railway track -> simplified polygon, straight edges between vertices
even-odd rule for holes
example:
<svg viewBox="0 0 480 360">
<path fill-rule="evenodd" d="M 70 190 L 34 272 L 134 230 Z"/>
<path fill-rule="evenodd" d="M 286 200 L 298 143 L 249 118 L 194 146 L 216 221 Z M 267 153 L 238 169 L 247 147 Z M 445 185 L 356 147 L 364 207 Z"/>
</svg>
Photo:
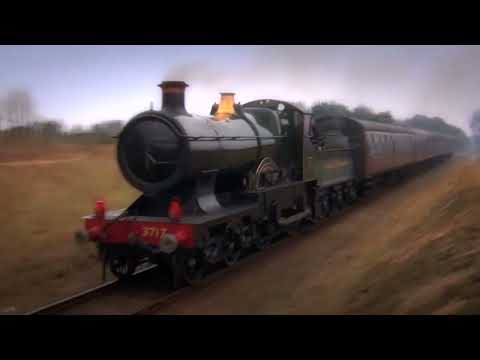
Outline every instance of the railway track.
<svg viewBox="0 0 480 360">
<path fill-rule="evenodd" d="M 356 204 L 346 207 L 329 217 L 313 223 L 309 223 L 300 230 L 294 227 L 273 236 L 277 241 L 272 242 L 265 251 L 254 252 L 243 258 L 233 266 L 223 268 L 210 274 L 201 282 L 197 286 L 185 287 L 160 298 L 147 306 L 131 314 L 134 315 L 155 315 L 168 314 L 169 306 L 182 297 L 186 297 L 199 289 L 204 289 L 215 283 L 222 277 L 231 276 L 233 272 L 243 266 L 246 266 L 255 262 L 262 262 L 258 259 L 262 257 L 274 256 L 275 250 L 281 250 L 281 246 L 288 246 L 289 241 L 283 241 L 280 239 L 295 237 L 295 241 L 301 241 L 302 236 L 306 236 L 312 232 L 318 230 L 320 225 L 329 226 L 334 226 L 336 222 L 341 220 L 342 215 L 346 215 L 348 212 L 353 211 L 357 208 Z M 362 203 L 364 199 L 360 199 L 357 204 Z"/>
<path fill-rule="evenodd" d="M 56 315 L 111 314 L 134 315 L 145 315 L 154 313 L 164 306 L 170 304 L 177 296 L 185 296 L 199 288 L 208 286 L 221 276 L 237 268 L 241 264 L 252 260 L 265 252 L 257 252 L 249 255 L 238 262 L 236 266 L 223 268 L 208 275 L 203 281 L 192 287 L 186 286 L 175 291 L 164 288 L 160 290 L 158 287 L 152 286 L 153 280 L 146 278 L 147 291 L 142 291 L 136 282 L 141 281 L 140 277 L 149 273 L 155 276 L 156 280 L 160 280 L 153 272 L 157 267 L 153 266 L 137 271 L 134 275 L 134 279 L 128 283 L 123 283 L 117 280 L 108 281 L 98 286 L 46 305 L 25 314 L 26 315 Z M 126 299 L 132 300 L 131 295 L 138 297 L 131 305 L 124 306 Z M 275 238 L 286 235 L 286 233 L 279 233 L 274 235 Z M 275 243 L 269 247 L 275 247 L 277 243 Z M 168 279 L 164 279 L 166 284 Z"/>
<path fill-rule="evenodd" d="M 25 314 L 26 315 L 46 315 L 55 314 L 75 305 L 75 304 L 82 303 L 93 297 L 98 296 L 102 292 L 104 292 L 118 285 L 118 280 L 112 280 L 95 287 L 60 300 L 43 306 Z"/>
<path fill-rule="evenodd" d="M 242 263 L 251 262 L 266 252 L 262 251 L 252 253 L 240 260 L 235 266 L 223 268 L 213 272 L 195 286 L 186 286 L 175 291 L 163 288 L 152 286 L 154 282 L 159 282 L 158 276 L 153 273 L 157 267 L 153 266 L 137 271 L 134 275 L 134 279 L 126 284 L 116 280 L 108 281 L 98 286 L 46 305 L 25 314 L 26 315 L 79 315 L 90 314 L 101 315 L 110 314 L 133 315 L 146 315 L 155 313 L 172 302 L 176 297 L 185 296 L 199 288 L 204 288 L 215 282 L 215 280 L 238 268 Z M 287 232 L 279 232 L 271 237 L 275 239 L 287 236 Z M 148 291 L 143 291 L 138 285 L 140 280 L 144 280 Z M 277 246 L 281 242 L 274 242 L 269 247 L 268 251 Z M 155 281 L 147 277 L 151 274 L 155 276 Z M 146 279 L 140 279 L 143 274 Z M 137 298 L 132 301 L 132 295 Z M 124 304 L 130 300 L 131 304 Z M 166 284 L 168 279 L 164 279 Z"/>
<path fill-rule="evenodd" d="M 27 313 L 24 315 L 51 315 L 68 313 L 76 307 L 84 305 L 95 299 L 103 296 L 107 296 L 112 294 L 116 291 L 126 287 L 126 285 L 116 279 L 105 282 L 97 286 L 73 295 L 54 302 L 41 307 Z M 154 265 L 150 265 L 135 272 L 133 280 L 137 280 L 142 276 L 149 272 L 153 271 L 157 267 Z"/>
<path fill-rule="evenodd" d="M 206 288 L 212 284 L 221 277 L 223 277 L 239 268 L 239 266 L 245 265 L 254 261 L 259 257 L 266 255 L 267 252 L 278 246 L 283 242 L 279 241 L 273 243 L 264 251 L 250 253 L 245 257 L 241 259 L 233 266 L 222 268 L 209 274 L 199 283 L 193 286 L 187 286 L 172 292 L 169 294 L 134 312 L 132 315 L 150 315 L 159 313 L 164 307 L 167 307 L 177 299 L 182 296 L 186 296 L 201 288 Z M 273 235 L 271 239 L 278 239 L 283 237 L 287 237 L 288 233 L 284 231 Z"/>
<path fill-rule="evenodd" d="M 272 242 L 265 251 L 253 252 L 243 258 L 233 266 L 223 268 L 210 274 L 202 281 L 198 285 L 185 287 L 162 297 L 132 314 L 133 315 L 159 315 L 168 313 L 169 306 L 182 297 L 186 297 L 198 290 L 207 288 L 221 278 L 231 275 L 236 270 L 242 267 L 259 261 L 260 257 L 274 256 L 275 250 L 281 250 L 281 246 L 288 246 L 289 242 L 280 239 L 295 237 L 296 241 L 301 241 L 301 237 L 306 236 L 313 231 L 318 230 L 320 225 L 330 226 L 334 226 L 336 222 L 341 220 L 341 216 L 353 211 L 357 208 L 356 204 L 341 209 L 329 218 L 325 218 L 319 221 L 307 224 L 300 230 L 293 226 L 287 230 L 276 234 L 272 237 L 277 241 Z M 358 204 L 362 203 L 364 199 L 359 199 Z M 370 201 L 373 199 L 367 199 Z"/>
</svg>

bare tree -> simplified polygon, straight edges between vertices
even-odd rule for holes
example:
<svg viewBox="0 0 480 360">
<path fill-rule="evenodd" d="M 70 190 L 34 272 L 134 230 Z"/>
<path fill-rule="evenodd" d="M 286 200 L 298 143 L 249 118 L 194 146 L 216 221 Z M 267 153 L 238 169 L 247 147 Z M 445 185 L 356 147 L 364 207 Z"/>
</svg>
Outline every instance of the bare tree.
<svg viewBox="0 0 480 360">
<path fill-rule="evenodd" d="M 475 145 L 476 150 L 480 150 L 480 108 L 473 113 L 471 118 L 470 121 L 470 128 L 472 132 L 472 137 L 474 147 Z"/>
<path fill-rule="evenodd" d="M 6 106 L 6 98 L 4 97 L 0 97 L 0 130 L 5 129 L 7 126 Z"/>
<path fill-rule="evenodd" d="M 472 133 L 476 135 L 480 135 L 480 108 L 473 113 L 471 118 L 470 121 L 470 127 L 472 131 Z"/>
<path fill-rule="evenodd" d="M 27 91 L 23 90 L 15 90 L 9 92 L 6 97 L 5 102 L 5 106 L 6 120 L 9 126 L 14 126 L 23 127 L 27 125 L 32 122 L 34 112 L 33 101 L 30 95 Z"/>
</svg>

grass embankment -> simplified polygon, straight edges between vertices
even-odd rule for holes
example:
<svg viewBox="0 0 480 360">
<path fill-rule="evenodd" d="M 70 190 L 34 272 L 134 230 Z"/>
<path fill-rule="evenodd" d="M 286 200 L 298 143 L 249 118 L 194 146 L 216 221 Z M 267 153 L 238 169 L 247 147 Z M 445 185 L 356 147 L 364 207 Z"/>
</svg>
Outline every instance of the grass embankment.
<svg viewBox="0 0 480 360">
<path fill-rule="evenodd" d="M 452 167 L 450 172 L 415 197 L 415 201 L 408 203 L 405 213 L 418 218 L 411 222 L 411 226 L 394 238 L 379 262 L 370 268 L 357 282 L 362 297 L 360 301 L 354 301 L 352 312 L 415 314 L 451 314 L 476 313 L 480 311 L 480 161 L 464 161 Z"/>
</svg>

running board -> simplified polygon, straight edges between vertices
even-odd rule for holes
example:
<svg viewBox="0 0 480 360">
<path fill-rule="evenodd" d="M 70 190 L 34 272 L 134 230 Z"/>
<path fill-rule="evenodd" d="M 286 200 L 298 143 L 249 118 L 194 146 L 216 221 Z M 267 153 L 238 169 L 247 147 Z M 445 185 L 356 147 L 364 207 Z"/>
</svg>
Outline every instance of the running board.
<svg viewBox="0 0 480 360">
<path fill-rule="evenodd" d="M 305 218 L 311 215 L 311 211 L 312 210 L 308 209 L 304 211 L 296 214 L 287 218 L 281 218 L 278 220 L 278 224 L 281 226 L 288 226 Z"/>
</svg>

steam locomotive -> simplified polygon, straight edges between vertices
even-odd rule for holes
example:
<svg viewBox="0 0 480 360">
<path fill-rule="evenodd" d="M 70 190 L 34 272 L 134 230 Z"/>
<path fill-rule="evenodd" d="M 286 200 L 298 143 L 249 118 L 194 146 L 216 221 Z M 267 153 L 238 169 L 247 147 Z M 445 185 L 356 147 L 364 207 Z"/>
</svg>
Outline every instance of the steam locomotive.
<svg viewBox="0 0 480 360">
<path fill-rule="evenodd" d="M 266 99 L 237 104 L 232 93 L 222 93 L 219 104 L 214 104 L 209 117 L 189 114 L 185 108 L 185 90 L 188 84 L 178 81 L 166 81 L 159 85 L 162 90 L 162 110 L 140 113 L 129 121 L 118 137 L 117 151 L 119 168 L 128 182 L 143 194 L 126 209 L 106 212 L 105 202 L 97 201 L 94 214 L 84 218 L 89 240 L 96 242 L 105 262 L 116 276 L 122 279 L 130 277 L 142 262 L 165 263 L 171 270 L 173 286 L 177 287 L 184 283 L 196 284 L 215 264 L 234 265 L 247 250 L 266 248 L 277 234 L 290 226 L 330 215 L 334 211 L 356 200 L 363 191 L 381 177 L 400 173 L 417 164 L 450 157 L 456 149 L 455 137 L 405 127 L 338 116 L 314 117 L 288 102 Z"/>
</svg>

